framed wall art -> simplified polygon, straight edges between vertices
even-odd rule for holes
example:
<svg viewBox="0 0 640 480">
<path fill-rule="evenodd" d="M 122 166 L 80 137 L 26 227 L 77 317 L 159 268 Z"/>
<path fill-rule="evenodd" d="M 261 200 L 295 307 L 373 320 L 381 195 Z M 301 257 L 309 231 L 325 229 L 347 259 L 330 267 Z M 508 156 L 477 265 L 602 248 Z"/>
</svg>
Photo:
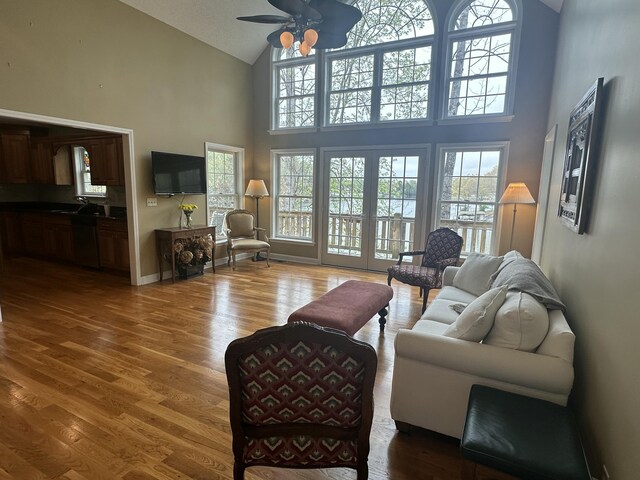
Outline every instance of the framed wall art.
<svg viewBox="0 0 640 480">
<path fill-rule="evenodd" d="M 570 117 L 562 181 L 561 195 L 559 205 L 558 214 L 563 224 L 578 234 L 584 234 L 586 227 L 591 205 L 594 179 L 594 173 L 596 169 L 597 137 L 599 119 L 602 100 L 603 78 L 599 78 L 589 89 L 571 113 Z"/>
</svg>

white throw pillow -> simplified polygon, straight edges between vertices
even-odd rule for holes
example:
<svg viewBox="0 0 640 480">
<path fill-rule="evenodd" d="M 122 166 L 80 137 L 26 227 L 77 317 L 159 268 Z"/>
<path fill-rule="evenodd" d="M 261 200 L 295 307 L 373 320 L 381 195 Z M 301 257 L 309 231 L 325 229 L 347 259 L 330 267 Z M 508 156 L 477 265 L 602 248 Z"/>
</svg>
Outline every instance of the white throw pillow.
<svg viewBox="0 0 640 480">
<path fill-rule="evenodd" d="M 546 336 L 549 328 L 549 316 L 545 307 L 529 294 L 522 292 L 509 292 L 504 303 L 496 313 L 493 327 L 482 343 L 505 348 L 533 352 L 542 342 Z"/>
<path fill-rule="evenodd" d="M 504 257 L 497 257 L 483 254 L 471 253 L 457 272 L 453 280 L 453 286 L 479 296 L 489 290 L 492 275 L 497 271 Z"/>
<path fill-rule="evenodd" d="M 448 337 L 475 342 L 480 342 L 492 328 L 496 313 L 505 300 L 508 287 L 503 286 L 488 291 L 469 304 L 459 316 L 454 323 L 447 328 L 443 335 Z"/>
</svg>

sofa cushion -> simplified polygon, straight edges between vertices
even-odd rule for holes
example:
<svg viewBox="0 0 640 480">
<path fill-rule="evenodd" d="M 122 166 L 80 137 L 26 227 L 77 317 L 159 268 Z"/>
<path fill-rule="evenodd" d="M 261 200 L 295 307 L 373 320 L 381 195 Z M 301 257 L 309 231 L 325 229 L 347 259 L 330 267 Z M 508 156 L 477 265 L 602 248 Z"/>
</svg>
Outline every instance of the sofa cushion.
<svg viewBox="0 0 640 480">
<path fill-rule="evenodd" d="M 492 289 L 482 295 L 468 305 L 464 311 L 460 314 L 455 322 L 447 328 L 443 335 L 454 338 L 475 342 L 483 340 L 493 325 L 495 314 L 505 300 L 508 287 L 504 286 L 498 288 Z"/>
<path fill-rule="evenodd" d="M 538 348 L 536 353 L 560 358 L 572 364 L 573 364 L 575 336 L 567 323 L 563 314 L 558 310 L 549 311 L 549 330 L 544 340 Z"/>
<path fill-rule="evenodd" d="M 483 343 L 500 347 L 533 352 L 540 344 L 547 334 L 549 326 L 549 319 L 546 308 L 531 296 L 522 292 L 509 292 L 503 304 L 497 311 L 492 329 L 484 339 Z"/>
<path fill-rule="evenodd" d="M 474 301 L 477 297 L 477 296 L 453 286 L 444 286 L 441 290 L 437 296 L 437 299 L 442 299 L 447 300 L 458 303 L 463 303 L 468 304 Z"/>
<path fill-rule="evenodd" d="M 442 299 L 439 296 L 430 303 L 427 309 L 421 317 L 420 320 L 428 320 L 438 322 L 447 325 L 449 325 L 455 322 L 459 315 L 449 306 L 456 304 L 460 303 L 460 302 Z"/>
<path fill-rule="evenodd" d="M 491 277 L 498 269 L 504 258 L 481 254 L 471 253 L 467 258 L 456 274 L 453 280 L 453 286 L 459 288 L 475 295 L 479 296 L 489 290 L 490 286 Z"/>
</svg>

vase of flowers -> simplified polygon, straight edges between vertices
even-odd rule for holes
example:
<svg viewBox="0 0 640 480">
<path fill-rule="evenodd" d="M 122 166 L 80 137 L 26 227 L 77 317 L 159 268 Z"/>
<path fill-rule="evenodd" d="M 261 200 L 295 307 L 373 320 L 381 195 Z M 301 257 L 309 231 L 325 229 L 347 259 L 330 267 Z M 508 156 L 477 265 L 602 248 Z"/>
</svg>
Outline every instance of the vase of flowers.
<svg viewBox="0 0 640 480">
<path fill-rule="evenodd" d="M 185 217 L 185 221 L 181 228 L 192 228 L 192 215 L 194 210 L 198 208 L 196 204 L 190 204 L 180 203 L 179 208 Z"/>
<path fill-rule="evenodd" d="M 177 239 L 174 244 L 174 248 L 175 262 L 177 267 L 179 278 L 186 279 L 192 276 L 202 274 L 206 262 L 211 261 L 214 241 L 211 235 L 205 235 L 207 236 L 184 239 Z"/>
</svg>

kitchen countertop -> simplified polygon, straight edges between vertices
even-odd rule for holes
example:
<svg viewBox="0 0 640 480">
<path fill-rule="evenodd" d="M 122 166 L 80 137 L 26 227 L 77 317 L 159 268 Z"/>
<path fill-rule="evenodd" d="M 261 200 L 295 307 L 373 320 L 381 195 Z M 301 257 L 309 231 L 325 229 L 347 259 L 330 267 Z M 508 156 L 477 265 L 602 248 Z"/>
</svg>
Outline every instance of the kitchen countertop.
<svg viewBox="0 0 640 480">
<path fill-rule="evenodd" d="M 48 213 L 66 215 L 76 215 L 96 217 L 104 219 L 121 220 L 126 220 L 126 207 L 121 207 L 111 206 L 110 216 L 105 216 L 103 212 L 102 205 L 90 204 L 98 209 L 98 212 L 88 213 L 84 213 L 80 210 L 83 205 L 51 202 L 0 202 L 0 211 L 19 212 Z M 96 208 L 86 208 L 84 210 L 93 210 Z"/>
</svg>

